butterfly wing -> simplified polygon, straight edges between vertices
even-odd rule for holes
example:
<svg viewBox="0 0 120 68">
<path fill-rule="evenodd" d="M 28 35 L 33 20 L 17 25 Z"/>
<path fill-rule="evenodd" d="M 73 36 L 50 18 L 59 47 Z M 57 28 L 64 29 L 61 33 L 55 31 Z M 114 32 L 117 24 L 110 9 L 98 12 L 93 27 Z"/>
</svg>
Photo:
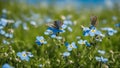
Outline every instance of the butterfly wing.
<svg viewBox="0 0 120 68">
<path fill-rule="evenodd" d="M 90 17 L 91 25 L 96 26 L 98 24 L 97 20 L 97 16 L 92 16 Z"/>
<path fill-rule="evenodd" d="M 59 21 L 54 21 L 54 26 L 52 26 L 58 29 L 63 25 L 62 21 L 57 20 Z"/>
</svg>

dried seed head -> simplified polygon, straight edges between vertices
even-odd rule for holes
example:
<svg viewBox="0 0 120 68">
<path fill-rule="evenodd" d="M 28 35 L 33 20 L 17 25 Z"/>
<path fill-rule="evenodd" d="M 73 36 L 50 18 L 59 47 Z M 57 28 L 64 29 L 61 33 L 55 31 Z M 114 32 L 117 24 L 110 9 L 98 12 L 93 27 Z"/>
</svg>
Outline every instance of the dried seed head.
<svg viewBox="0 0 120 68">
<path fill-rule="evenodd" d="M 71 63 L 75 63 L 71 60 L 69 60 L 70 65 Z"/>
<path fill-rule="evenodd" d="M 98 24 L 97 20 L 97 16 L 92 16 L 90 17 L 91 25 L 96 26 Z"/>
<path fill-rule="evenodd" d="M 113 54 L 114 54 L 113 50 L 108 51 Z"/>
<path fill-rule="evenodd" d="M 12 60 L 12 57 L 9 57 L 10 60 Z"/>
<path fill-rule="evenodd" d="M 8 53 L 5 52 L 4 55 L 6 58 L 8 55 Z"/>
<path fill-rule="evenodd" d="M 83 30 L 84 26 L 83 25 L 80 26 Z"/>
<path fill-rule="evenodd" d="M 57 60 L 58 64 L 60 61 L 58 58 Z"/>
<path fill-rule="evenodd" d="M 66 18 L 63 14 L 61 17 L 62 20 L 65 20 Z"/>
<path fill-rule="evenodd" d="M 7 30 L 11 33 L 14 33 L 14 30 L 13 29 L 9 29 Z"/>
</svg>

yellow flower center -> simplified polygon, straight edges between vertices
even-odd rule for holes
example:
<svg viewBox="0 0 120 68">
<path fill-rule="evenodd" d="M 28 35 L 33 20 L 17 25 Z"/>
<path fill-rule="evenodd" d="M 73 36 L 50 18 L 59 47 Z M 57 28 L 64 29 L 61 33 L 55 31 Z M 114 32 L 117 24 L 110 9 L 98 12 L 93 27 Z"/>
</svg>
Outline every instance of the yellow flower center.
<svg viewBox="0 0 120 68">
<path fill-rule="evenodd" d="M 72 44 L 71 46 L 70 44 L 70 48 L 73 48 Z"/>
<path fill-rule="evenodd" d="M 23 58 L 24 57 L 28 56 L 26 54 L 22 54 Z"/>
<path fill-rule="evenodd" d="M 53 31 L 49 31 L 50 34 L 53 34 Z"/>
<path fill-rule="evenodd" d="M 84 44 L 84 41 L 81 43 Z"/>
<path fill-rule="evenodd" d="M 44 40 L 40 40 L 41 43 L 44 43 Z"/>
<path fill-rule="evenodd" d="M 95 30 L 91 30 L 91 32 L 95 32 Z"/>
</svg>

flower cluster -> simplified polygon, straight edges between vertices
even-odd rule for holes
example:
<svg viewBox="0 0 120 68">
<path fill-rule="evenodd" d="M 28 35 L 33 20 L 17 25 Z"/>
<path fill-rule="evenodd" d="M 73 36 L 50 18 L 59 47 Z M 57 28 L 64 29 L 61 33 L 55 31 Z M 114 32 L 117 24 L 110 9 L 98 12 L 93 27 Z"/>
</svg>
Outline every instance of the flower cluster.
<svg viewBox="0 0 120 68">
<path fill-rule="evenodd" d="M 71 32 L 73 31 L 71 27 L 69 26 L 73 25 L 72 21 L 68 19 L 69 20 L 64 20 L 63 23 L 63 25 L 61 26 L 65 33 L 65 30 L 67 30 Z"/>
<path fill-rule="evenodd" d="M 78 44 L 89 46 L 91 46 L 89 42 L 86 40 L 82 40 L 81 38 L 78 42 Z"/>
<path fill-rule="evenodd" d="M 6 30 L 6 27 L 7 29 L 9 25 L 15 22 L 12 20 L 6 19 L 6 17 L 1 17 L 0 20 L 0 36 L 4 36 L 5 37 L 1 38 L 3 43 L 4 44 L 8 45 L 13 42 L 9 41 L 9 37 L 11 40 L 13 38 L 13 34 L 14 30 L 10 28 Z M 5 16 L 7 14 L 3 12 Z"/>
<path fill-rule="evenodd" d="M 101 28 L 101 30 L 107 31 L 107 35 L 111 36 L 115 34 L 116 32 L 117 34 L 117 30 L 113 30 L 115 29 L 108 27 L 104 27 L 106 28 Z"/>
<path fill-rule="evenodd" d="M 63 58 L 64 57 L 67 57 L 71 55 L 71 53 L 73 50 L 78 48 L 78 46 L 76 46 L 79 45 L 84 45 L 88 47 L 93 46 L 91 45 L 97 42 L 95 41 L 102 41 L 103 37 L 105 37 L 104 33 L 103 35 L 101 31 L 96 28 L 96 17 L 92 19 L 91 22 L 91 23 L 90 27 L 87 27 L 81 26 L 83 30 L 83 35 L 86 37 L 90 37 L 90 40 L 86 39 L 82 39 L 85 37 L 80 38 L 82 37 L 77 36 L 77 40 L 77 45 L 76 44 L 76 42 L 68 43 L 68 42 L 64 40 L 63 42 L 63 38 L 64 39 L 60 34 L 66 32 L 66 30 L 70 31 L 71 32 L 73 31 L 71 27 L 73 25 L 72 21 L 68 19 L 64 19 L 63 22 L 63 23 L 60 21 L 54 21 L 54 22 L 51 26 L 50 25 L 44 33 L 46 35 L 50 36 L 49 40 L 51 38 L 53 39 L 51 40 L 56 40 L 56 39 L 60 41 L 61 44 L 61 39 L 65 46 L 63 47 L 66 47 L 66 51 L 62 53 Z M 13 36 L 12 32 L 10 33 L 6 33 L 4 30 L 4 29 L 7 25 L 8 24 L 8 20 L 4 19 L 1 19 L 0 22 L 0 35 L 4 35 L 7 38 L 13 38 Z M 29 61 L 32 56 L 33 58 L 33 54 L 31 52 L 21 51 L 23 52 L 18 52 L 16 55 L 22 60 Z M 43 36 L 36 36 L 36 38 L 35 43 L 40 46 L 46 44 L 47 44 L 47 40 L 49 39 L 47 39 Z M 104 53 L 105 55 L 105 51 L 101 50 L 98 50 L 98 54 L 99 52 L 102 56 L 96 56 L 95 59 L 100 62 L 106 63 L 108 60 L 108 59 L 103 57 Z M 106 30 L 107 31 L 107 35 L 108 35 L 112 36 L 114 33 L 118 33 L 116 32 L 118 31 L 111 28 L 102 28 L 102 30 Z M 27 23 L 22 23 L 22 26 L 24 30 L 29 30 L 28 25 L 27 27 Z M 16 21 L 16 23 L 14 25 L 15 28 L 18 28 L 21 23 L 21 21 Z M 4 38 L 2 42 L 5 44 L 9 45 L 11 43 L 6 40 Z M 4 67 L 2 68 L 9 67 L 7 68 L 11 68 L 13 67 L 8 64 L 6 64 L 2 66 Z M 32 25 L 36 26 L 36 22 L 34 21 L 30 21 L 31 25 Z M 45 65 L 40 64 L 39 67 L 43 67 Z"/>
<path fill-rule="evenodd" d="M 106 63 L 108 60 L 108 59 L 101 56 L 102 57 L 97 57 L 99 56 L 95 57 L 96 60 L 100 62 Z"/>
<path fill-rule="evenodd" d="M 89 28 L 87 27 L 82 26 L 83 30 L 83 35 L 86 36 L 91 36 L 92 37 L 98 35 L 102 35 L 101 31 L 97 30 L 95 26 L 91 25 Z"/>
<path fill-rule="evenodd" d="M 108 60 L 108 59 L 103 57 L 103 56 L 98 57 L 97 55 L 95 58 L 95 59 L 100 62 L 106 63 Z M 104 55 L 105 53 L 105 51 L 103 50 L 98 50 L 98 53 Z"/>
<path fill-rule="evenodd" d="M 60 29 L 62 25 L 62 22 L 60 21 L 55 21 L 53 26 L 49 26 L 45 32 L 44 33 L 45 35 L 49 35 L 51 38 L 55 38 L 59 35 L 58 34 L 63 32 L 64 31 Z"/>
<path fill-rule="evenodd" d="M 0 23 L 0 35 L 2 35 L 6 37 L 7 38 L 13 38 L 13 36 L 12 32 L 9 33 L 5 32 L 4 28 L 6 27 L 9 21 L 6 19 L 1 18 Z"/>
</svg>

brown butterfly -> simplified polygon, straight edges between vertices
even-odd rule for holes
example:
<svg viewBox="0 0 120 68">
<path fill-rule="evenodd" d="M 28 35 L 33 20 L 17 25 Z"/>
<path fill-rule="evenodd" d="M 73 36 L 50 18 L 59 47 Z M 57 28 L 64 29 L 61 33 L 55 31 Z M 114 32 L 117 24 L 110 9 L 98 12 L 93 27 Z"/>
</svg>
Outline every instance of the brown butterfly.
<svg viewBox="0 0 120 68">
<path fill-rule="evenodd" d="M 92 16 L 90 17 L 91 25 L 96 26 L 98 24 L 97 20 L 97 16 Z"/>
<path fill-rule="evenodd" d="M 58 20 L 56 21 L 54 21 L 53 27 L 57 29 L 59 29 L 63 24 L 63 22 Z"/>
<path fill-rule="evenodd" d="M 63 22 L 58 20 L 57 20 L 52 23 L 45 24 L 48 26 L 51 27 L 58 29 L 63 25 Z"/>
</svg>

